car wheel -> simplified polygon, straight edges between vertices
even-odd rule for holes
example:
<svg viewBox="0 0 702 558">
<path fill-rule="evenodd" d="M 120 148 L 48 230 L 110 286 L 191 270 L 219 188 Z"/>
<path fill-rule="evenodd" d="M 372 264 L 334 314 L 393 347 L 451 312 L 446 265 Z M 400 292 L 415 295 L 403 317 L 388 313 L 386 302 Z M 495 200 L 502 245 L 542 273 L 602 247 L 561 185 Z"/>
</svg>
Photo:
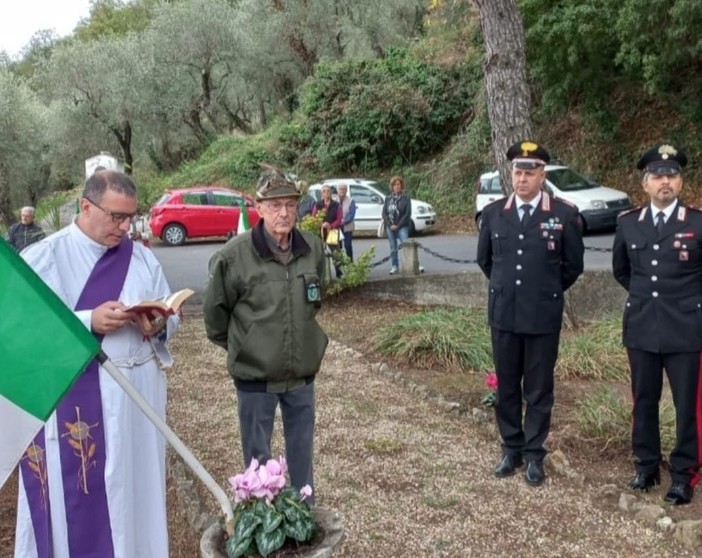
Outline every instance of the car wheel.
<svg viewBox="0 0 702 558">
<path fill-rule="evenodd" d="M 415 225 L 413 220 L 410 219 L 409 232 L 409 236 L 412 237 L 417 236 L 418 233 L 417 233 Z"/>
<path fill-rule="evenodd" d="M 180 225 L 176 224 L 168 224 L 164 229 L 162 233 L 162 239 L 164 243 L 170 246 L 178 246 L 184 244 L 186 237 L 186 233 L 184 227 Z"/>
<path fill-rule="evenodd" d="M 482 223 L 482 214 L 478 214 L 475 218 L 476 229 L 479 231 L 480 231 Z"/>
</svg>

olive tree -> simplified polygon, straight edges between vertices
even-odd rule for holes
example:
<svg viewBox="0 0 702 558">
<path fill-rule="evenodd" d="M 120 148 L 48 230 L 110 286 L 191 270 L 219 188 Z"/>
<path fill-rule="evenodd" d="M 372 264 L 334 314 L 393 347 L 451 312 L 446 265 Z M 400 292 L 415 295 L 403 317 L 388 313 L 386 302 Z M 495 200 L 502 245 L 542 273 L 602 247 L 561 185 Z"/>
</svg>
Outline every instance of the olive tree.
<svg viewBox="0 0 702 558">
<path fill-rule="evenodd" d="M 6 68 L 0 66 L 0 216 L 7 227 L 17 219 L 12 209 L 24 203 L 36 204 L 40 195 L 47 184 L 44 161 L 46 142 L 44 133 L 47 113 L 45 108 L 25 82 L 13 74 Z"/>
<path fill-rule="evenodd" d="M 270 106 L 292 112 L 297 106 L 299 88 L 305 79 L 314 74 L 317 63 L 323 60 L 336 60 L 356 58 L 384 57 L 390 46 L 407 43 L 416 37 L 422 21 L 423 3 L 419 0 L 359 0 L 352 2 L 341 0 L 292 0 L 284 2 L 277 0 L 241 0 L 237 6 L 242 18 L 247 55 L 244 59 L 243 69 L 247 82 L 253 85 L 262 107 Z"/>
<path fill-rule="evenodd" d="M 92 152 L 81 154 L 83 158 L 101 150 L 105 143 L 116 141 L 127 172 L 131 172 L 134 159 L 132 147 L 134 123 L 140 116 L 139 90 L 133 86 L 138 79 L 136 60 L 137 56 L 137 44 L 128 38 L 111 38 L 88 42 L 75 42 L 57 47 L 50 58 L 42 67 L 37 77 L 45 95 L 59 105 L 70 108 L 66 114 L 67 118 L 73 118 L 88 125 L 82 132 L 95 139 Z"/>
<path fill-rule="evenodd" d="M 236 12 L 225 0 L 191 0 L 170 5 L 162 5 L 156 11 L 151 24 L 147 30 L 145 39 L 151 46 L 155 64 L 153 78 L 160 83 L 169 83 L 172 94 L 168 95 L 169 110 L 175 110 L 202 146 L 207 145 L 215 135 L 228 132 L 234 127 L 249 132 L 247 117 L 232 93 L 234 84 L 239 80 L 239 63 L 241 51 Z"/>
</svg>

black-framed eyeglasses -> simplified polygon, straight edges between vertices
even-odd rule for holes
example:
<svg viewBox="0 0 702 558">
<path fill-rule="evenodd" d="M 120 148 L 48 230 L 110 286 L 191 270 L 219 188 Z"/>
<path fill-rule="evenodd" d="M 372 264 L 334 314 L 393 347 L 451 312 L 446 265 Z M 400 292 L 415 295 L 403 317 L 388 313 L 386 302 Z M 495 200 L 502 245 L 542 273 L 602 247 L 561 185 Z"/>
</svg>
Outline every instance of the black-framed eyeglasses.
<svg viewBox="0 0 702 558">
<path fill-rule="evenodd" d="M 125 213 L 113 212 L 105 209 L 99 205 L 99 204 L 87 197 L 85 199 L 102 211 L 110 217 L 114 223 L 120 224 L 127 220 L 131 222 L 138 218 L 139 214 L 137 213 Z"/>
</svg>

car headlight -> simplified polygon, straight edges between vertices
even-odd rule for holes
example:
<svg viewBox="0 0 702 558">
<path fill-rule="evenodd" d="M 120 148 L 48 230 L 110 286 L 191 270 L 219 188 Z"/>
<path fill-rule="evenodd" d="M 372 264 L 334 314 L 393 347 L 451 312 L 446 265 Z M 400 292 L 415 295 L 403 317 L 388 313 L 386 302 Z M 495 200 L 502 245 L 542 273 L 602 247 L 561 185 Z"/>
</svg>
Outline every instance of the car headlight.
<svg viewBox="0 0 702 558">
<path fill-rule="evenodd" d="M 424 214 L 431 213 L 432 211 L 432 207 L 427 205 L 420 205 L 418 206 L 417 207 L 417 213 L 420 214 Z"/>
<path fill-rule="evenodd" d="M 606 207 L 606 202 L 602 200 L 594 200 L 590 202 L 593 209 L 605 209 Z"/>
</svg>

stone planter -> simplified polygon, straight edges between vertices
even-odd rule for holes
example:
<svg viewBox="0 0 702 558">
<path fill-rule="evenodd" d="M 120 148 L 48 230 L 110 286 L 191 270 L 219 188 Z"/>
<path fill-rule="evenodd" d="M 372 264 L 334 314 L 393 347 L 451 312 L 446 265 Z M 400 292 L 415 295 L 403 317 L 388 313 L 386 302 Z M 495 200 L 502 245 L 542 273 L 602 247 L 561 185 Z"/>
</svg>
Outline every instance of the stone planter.
<svg viewBox="0 0 702 558">
<path fill-rule="evenodd" d="M 300 554 L 298 558 L 327 558 L 331 557 L 335 549 L 341 545 L 344 535 L 341 519 L 337 513 L 332 510 L 313 506 L 312 513 L 317 524 L 324 532 L 324 538 L 320 544 L 306 553 Z M 220 550 L 223 546 L 225 531 L 219 523 L 215 523 L 204 531 L 200 541 L 200 558 L 228 558 Z"/>
</svg>

